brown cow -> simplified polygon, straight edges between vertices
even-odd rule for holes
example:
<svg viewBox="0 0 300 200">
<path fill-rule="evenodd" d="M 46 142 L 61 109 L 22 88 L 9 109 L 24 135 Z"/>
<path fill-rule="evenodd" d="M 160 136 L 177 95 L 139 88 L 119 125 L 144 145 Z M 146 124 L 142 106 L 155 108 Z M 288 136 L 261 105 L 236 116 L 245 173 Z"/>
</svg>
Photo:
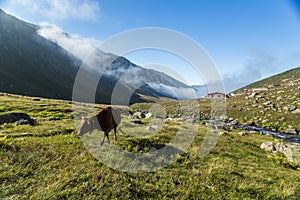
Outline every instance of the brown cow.
<svg viewBox="0 0 300 200">
<path fill-rule="evenodd" d="M 105 137 L 107 137 L 108 141 L 109 144 L 110 142 L 109 137 L 109 133 L 113 128 L 114 130 L 114 137 L 115 141 L 117 140 L 116 133 L 116 129 L 119 124 L 121 121 L 121 115 L 119 110 L 111 107 L 107 107 L 99 112 L 98 114 L 90 118 L 86 118 L 82 117 L 82 120 L 80 125 L 79 130 L 77 135 L 80 136 L 84 135 L 85 133 L 89 132 L 89 133 L 96 129 L 100 131 L 104 131 L 104 136 L 101 142 L 101 145 L 103 145 Z"/>
</svg>

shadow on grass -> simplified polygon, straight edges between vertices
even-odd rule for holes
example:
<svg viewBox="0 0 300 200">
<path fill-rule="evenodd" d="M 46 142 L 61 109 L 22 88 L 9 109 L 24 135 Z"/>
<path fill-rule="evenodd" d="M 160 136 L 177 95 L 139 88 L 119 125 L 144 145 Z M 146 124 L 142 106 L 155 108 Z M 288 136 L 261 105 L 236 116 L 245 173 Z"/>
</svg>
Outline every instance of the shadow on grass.
<svg viewBox="0 0 300 200">
<path fill-rule="evenodd" d="M 120 171 L 136 173 L 148 172 L 163 168 L 173 163 L 177 160 L 178 155 L 182 155 L 184 152 L 171 143 L 167 144 L 163 144 L 162 141 L 149 138 L 138 138 L 123 140 L 114 144 L 105 143 L 102 147 L 98 140 L 94 137 L 83 137 L 82 141 L 89 152 L 98 160 L 104 164 L 112 168 Z"/>
<path fill-rule="evenodd" d="M 71 134 L 76 130 L 71 128 L 70 129 L 56 130 L 52 130 L 46 133 L 38 134 L 29 133 L 15 134 L 2 134 L 0 137 L 1 139 L 1 137 L 12 138 L 17 138 L 34 137 L 49 137 L 59 135 L 66 135 Z"/>
</svg>

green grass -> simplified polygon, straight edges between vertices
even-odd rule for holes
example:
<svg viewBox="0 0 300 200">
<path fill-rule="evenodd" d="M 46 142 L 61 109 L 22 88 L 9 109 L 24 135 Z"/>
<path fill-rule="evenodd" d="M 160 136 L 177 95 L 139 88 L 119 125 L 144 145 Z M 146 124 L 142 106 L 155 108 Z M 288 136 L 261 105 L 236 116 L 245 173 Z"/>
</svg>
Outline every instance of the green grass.
<svg viewBox="0 0 300 200">
<path fill-rule="evenodd" d="M 237 96 L 232 96 L 226 100 L 226 116 L 236 119 L 242 123 L 255 122 L 258 126 L 267 128 L 276 131 L 284 132 L 290 125 L 300 133 L 300 116 L 298 112 L 294 114 L 290 111 L 286 111 L 284 107 L 289 106 L 293 106 L 296 108 L 300 108 L 300 94 L 299 90 L 300 86 L 300 67 L 298 67 L 288 71 L 262 80 L 249 85 L 234 92 Z M 160 102 L 161 108 L 165 110 L 167 116 L 177 118 L 179 113 L 181 113 L 180 108 L 185 107 L 193 107 L 189 105 L 189 101 L 182 101 L 180 102 Z M 203 118 L 211 117 L 211 112 L 212 102 L 209 100 L 199 100 L 199 109 L 200 117 Z M 140 103 L 130 106 L 133 111 L 137 109 L 150 110 L 155 103 Z M 268 91 L 258 92 L 256 96 L 251 97 L 251 93 L 244 93 L 242 89 L 261 88 L 261 87 L 268 88 Z M 268 102 L 271 104 L 263 104 Z"/>
<path fill-rule="evenodd" d="M 75 135 L 76 129 L 72 117 L 73 112 L 70 103 L 62 101 L 42 99 L 38 101 L 34 101 L 30 98 L 14 96 L 0 96 L 2 112 L 22 111 L 32 116 L 37 122 L 37 126 L 17 126 L 9 124 L 2 125 L 0 131 L 0 199 L 90 199 L 300 199 L 300 178 L 299 167 L 288 162 L 280 155 L 274 156 L 258 147 L 261 143 L 267 141 L 275 142 L 273 138 L 256 134 L 241 136 L 234 131 L 220 137 L 216 145 L 206 157 L 199 158 L 200 149 L 207 132 L 207 128 L 200 126 L 190 148 L 182 155 L 176 154 L 175 162 L 157 171 L 146 173 L 133 173 L 121 172 L 106 166 L 100 161 L 94 158 L 86 149 L 79 138 Z M 155 134 L 145 131 L 148 126 L 157 122 L 153 120 L 145 121 L 144 125 L 131 125 L 127 116 L 122 112 L 122 123 L 120 127 L 124 132 L 118 135 L 117 143 L 111 138 L 112 143 L 128 152 L 139 153 L 146 153 L 150 151 L 151 147 L 160 148 L 173 139 L 178 130 L 183 127 L 189 128 L 190 124 L 179 122 L 170 122 L 163 124 Z M 92 133 L 83 137 L 90 138 L 95 138 L 94 143 L 99 144 L 103 134 Z M 48 121 L 54 116 L 62 119 L 57 121 Z M 90 105 L 85 105 L 82 112 L 90 110 Z M 98 110 L 105 105 L 94 105 Z M 24 137 L 23 133 L 31 133 L 31 136 Z M 50 104 L 45 106 L 40 104 Z"/>
<path fill-rule="evenodd" d="M 267 87 L 274 84 L 282 84 L 282 82 L 281 81 L 285 79 L 299 79 L 300 77 L 300 67 L 296 67 L 292 69 L 276 75 L 261 80 L 248 85 L 244 87 L 237 90 L 237 92 L 241 92 L 244 89 L 259 88 L 263 87 Z"/>
</svg>

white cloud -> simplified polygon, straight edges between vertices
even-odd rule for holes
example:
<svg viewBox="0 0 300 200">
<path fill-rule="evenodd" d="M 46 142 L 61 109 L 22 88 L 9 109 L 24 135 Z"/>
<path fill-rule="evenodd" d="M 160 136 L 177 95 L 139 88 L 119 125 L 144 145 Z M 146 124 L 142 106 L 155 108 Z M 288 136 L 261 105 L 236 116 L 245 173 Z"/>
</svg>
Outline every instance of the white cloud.
<svg viewBox="0 0 300 200">
<path fill-rule="evenodd" d="M 87 69 L 93 69 L 98 71 L 104 69 L 108 66 L 117 58 L 115 55 L 103 52 L 96 47 L 100 42 L 92 38 L 85 38 L 78 35 L 70 35 L 63 32 L 62 29 L 55 25 L 52 25 L 46 22 L 40 23 L 40 29 L 37 31 L 39 35 L 55 43 L 63 48 L 72 54 L 76 57 L 84 62 L 84 67 L 87 67 Z M 143 71 L 141 68 L 135 67 L 122 68 L 122 66 L 117 67 L 113 70 L 108 70 L 104 72 L 106 75 L 110 75 L 133 87 L 139 88 L 138 87 L 145 84 L 145 82 L 143 79 Z M 152 83 L 147 83 L 151 88 L 157 91 L 166 95 L 171 96 L 178 99 L 193 99 L 197 97 L 195 90 L 191 88 L 182 88 L 184 87 L 177 88 L 163 84 L 156 83 L 150 82 Z"/>
<path fill-rule="evenodd" d="M 16 5 L 22 5 L 26 8 L 31 9 L 29 10 L 50 19 L 67 20 L 81 20 L 85 21 L 92 20 L 98 20 L 100 13 L 100 6 L 98 2 L 94 0 L 37 0 L 13 0 L 9 3 Z"/>
<path fill-rule="evenodd" d="M 147 83 L 151 88 L 159 92 L 177 99 L 179 100 L 188 99 L 195 99 L 197 96 L 195 90 L 194 90 L 191 88 L 186 88 L 180 87 L 178 88 L 170 86 L 163 84 L 151 83 Z"/>
<path fill-rule="evenodd" d="M 237 71 L 229 75 L 224 76 L 224 83 L 226 87 L 226 91 L 229 92 L 229 91 L 233 91 L 246 85 L 259 80 L 263 78 L 271 75 L 278 71 L 278 69 L 280 66 L 280 62 L 276 57 L 276 56 L 270 54 L 270 53 L 260 50 L 256 50 L 252 52 L 251 53 L 250 58 L 245 61 L 245 63 L 244 67 Z"/>
<path fill-rule="evenodd" d="M 98 71 L 103 69 L 111 63 L 115 58 L 113 54 L 105 53 L 96 47 L 100 44 L 100 41 L 93 38 L 86 38 L 79 35 L 69 34 L 63 32 L 62 29 L 55 25 L 50 24 L 46 22 L 42 22 L 37 32 L 38 34 L 52 42 L 57 44 L 76 57 L 82 61 L 84 61 L 84 67 L 90 68 Z"/>
<path fill-rule="evenodd" d="M 84 60 L 87 55 L 92 51 L 94 50 L 96 45 L 100 43 L 100 42 L 93 38 L 85 38 L 78 35 L 69 35 L 63 32 L 58 26 L 54 25 L 52 25 L 46 22 L 42 22 L 40 25 L 40 29 L 38 30 L 38 34 L 62 47 L 66 50 L 71 53 L 78 58 L 82 60 Z"/>
</svg>

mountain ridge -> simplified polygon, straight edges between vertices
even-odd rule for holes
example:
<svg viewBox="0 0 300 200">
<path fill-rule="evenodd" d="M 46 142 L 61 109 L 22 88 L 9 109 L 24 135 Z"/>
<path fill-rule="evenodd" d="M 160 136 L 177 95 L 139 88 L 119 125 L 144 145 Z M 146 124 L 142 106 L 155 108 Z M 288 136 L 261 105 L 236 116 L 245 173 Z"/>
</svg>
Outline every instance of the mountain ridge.
<svg viewBox="0 0 300 200">
<path fill-rule="evenodd" d="M 36 25 L 30 24 L 6 13 L 0 9 L 0 47 L 1 45 L 0 54 L 1 58 L 0 65 L 0 76 L 3 77 L 0 81 L 0 90 L 4 92 L 32 96 L 37 96 L 49 98 L 66 99 L 70 100 L 72 98 L 73 86 L 78 71 L 83 61 L 58 44 L 44 37 L 37 33 L 40 27 Z M 125 90 L 122 92 L 133 93 L 129 103 L 149 101 L 154 101 L 160 97 L 175 98 L 176 97 L 149 87 L 148 82 L 169 85 L 175 88 L 178 87 L 188 88 L 190 87 L 160 72 L 152 70 L 145 69 L 135 64 L 131 63 L 128 59 L 98 50 L 97 53 L 101 52 L 114 59 L 112 63 L 106 70 L 106 76 L 102 76 L 98 84 L 98 88 L 96 92 L 96 103 L 111 103 L 111 95 L 115 85 L 119 82 Z M 134 80 L 133 75 L 140 77 L 143 81 L 136 86 L 129 81 L 124 81 L 121 77 L 132 77 L 127 80 Z M 132 66 L 136 70 L 131 73 L 125 70 Z M 93 74 L 93 70 L 85 69 L 87 74 Z M 146 99 L 141 97 L 145 95 L 150 97 Z M 118 69 L 119 75 L 115 76 Z M 72 38 L 69 34 L 66 37 Z M 104 60 L 95 60 L 101 62 Z M 94 66 L 97 71 L 98 69 Z"/>
</svg>

